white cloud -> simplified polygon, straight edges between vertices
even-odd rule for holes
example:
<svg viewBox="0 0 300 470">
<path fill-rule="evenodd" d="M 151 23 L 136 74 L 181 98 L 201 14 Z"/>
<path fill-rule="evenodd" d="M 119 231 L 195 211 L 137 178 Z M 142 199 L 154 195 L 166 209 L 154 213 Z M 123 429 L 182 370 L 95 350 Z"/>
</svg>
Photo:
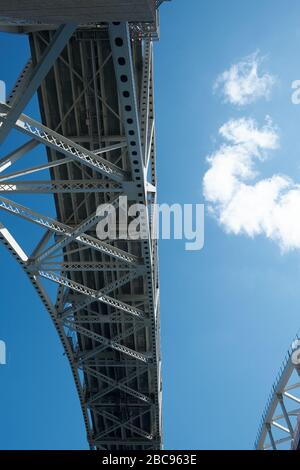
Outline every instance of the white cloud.
<svg viewBox="0 0 300 470">
<path fill-rule="evenodd" d="M 295 183 L 287 176 L 275 174 L 270 178 L 255 181 L 258 175 L 254 168 L 257 161 L 262 161 L 268 157 L 267 152 L 278 148 L 279 143 L 278 132 L 268 117 L 265 126 L 259 128 L 254 120 L 242 118 L 237 120 L 232 120 L 222 126 L 219 132 L 225 142 L 216 152 L 208 157 L 210 167 L 203 180 L 205 198 L 210 205 L 210 209 L 223 227 L 228 233 L 243 234 L 252 237 L 259 235 L 263 235 L 277 243 L 284 250 L 300 249 L 300 185 Z"/>
<path fill-rule="evenodd" d="M 276 82 L 276 78 L 268 73 L 260 74 L 259 70 L 263 59 L 259 55 L 259 53 L 255 53 L 248 56 L 236 64 L 232 65 L 229 70 L 224 71 L 217 79 L 214 88 L 216 90 L 221 89 L 223 96 L 224 94 L 225 101 L 235 105 L 246 105 L 252 103 L 258 99 L 263 97 L 267 99 L 270 95 L 272 88 Z"/>
</svg>

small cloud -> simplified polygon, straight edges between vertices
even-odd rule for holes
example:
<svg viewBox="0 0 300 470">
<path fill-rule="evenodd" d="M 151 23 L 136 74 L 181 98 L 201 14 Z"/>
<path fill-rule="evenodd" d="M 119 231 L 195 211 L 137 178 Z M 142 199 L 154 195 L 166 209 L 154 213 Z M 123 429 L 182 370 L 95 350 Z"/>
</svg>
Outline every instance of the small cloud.
<svg viewBox="0 0 300 470">
<path fill-rule="evenodd" d="M 279 142 L 278 131 L 268 117 L 265 126 L 259 128 L 254 120 L 245 118 L 229 121 L 218 131 L 225 141 L 216 152 L 208 157 L 210 167 L 204 177 L 203 184 L 204 195 L 210 206 L 210 210 L 226 232 L 237 235 L 242 234 L 252 237 L 263 235 L 278 244 L 283 251 L 300 249 L 300 186 L 287 176 L 276 174 L 269 178 L 253 181 L 258 175 L 255 169 L 255 162 L 269 158 L 267 152 L 278 148 Z"/>
<path fill-rule="evenodd" d="M 219 132 L 222 137 L 233 144 L 242 144 L 245 146 L 249 146 L 255 149 L 265 150 L 270 149 L 276 149 L 278 146 L 278 135 L 277 130 L 273 124 L 270 117 L 266 115 L 266 124 L 260 129 L 257 128 L 257 124 L 254 119 L 248 118 L 242 118 L 228 121 L 227 123 L 220 128 Z"/>
<path fill-rule="evenodd" d="M 224 71 L 217 79 L 214 86 L 215 91 L 220 89 L 224 97 L 225 102 L 228 102 L 234 105 L 244 106 L 255 102 L 257 99 L 262 98 L 268 99 L 277 80 L 275 77 L 267 73 L 261 74 L 259 69 L 260 69 L 263 59 L 259 54 L 259 51 L 246 57 L 236 64 L 232 65 L 229 70 Z"/>
</svg>

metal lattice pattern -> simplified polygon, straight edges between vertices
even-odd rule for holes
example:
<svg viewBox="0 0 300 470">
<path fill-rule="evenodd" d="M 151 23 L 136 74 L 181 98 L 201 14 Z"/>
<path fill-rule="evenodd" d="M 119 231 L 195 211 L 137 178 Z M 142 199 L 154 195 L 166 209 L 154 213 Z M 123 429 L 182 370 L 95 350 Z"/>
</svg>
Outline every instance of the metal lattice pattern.
<svg viewBox="0 0 300 470">
<path fill-rule="evenodd" d="M 300 378 L 300 343 L 299 336 L 297 336 L 287 354 L 274 383 L 263 414 L 255 445 L 255 449 L 260 450 L 277 450 L 298 449 L 300 442 Z"/>
<path fill-rule="evenodd" d="M 100 29 L 92 26 L 81 28 L 66 39 L 71 30 L 61 27 L 60 36 L 51 29 L 45 30 L 35 25 L 29 36 L 32 57 L 27 61 L 6 103 L 0 103 L 0 139 L 5 140 L 7 131 L 13 128 L 29 140 L 0 160 L 0 209 L 8 220 L 11 215 L 34 226 L 39 236 L 29 256 L 3 224 L 0 228 L 0 239 L 22 266 L 50 315 L 61 339 L 71 366 L 83 412 L 90 447 L 100 449 L 158 449 L 161 445 L 161 403 L 159 297 L 156 241 L 151 236 L 155 231 L 154 219 L 146 213 L 143 220 L 144 239 L 133 241 L 122 239 L 108 242 L 99 240 L 96 235 L 98 204 L 113 204 L 118 211 L 118 195 L 127 195 L 131 203 L 149 204 L 156 201 L 154 108 L 152 65 L 152 44 L 150 39 L 131 39 L 129 24 L 119 22 Z M 24 103 L 31 98 L 39 85 L 38 96 L 43 124 L 23 114 Z M 52 199 L 56 215 L 31 208 L 32 200 L 39 194 Z M 44 145 L 47 152 L 47 162 L 26 166 L 24 155 Z M 57 286 L 57 296 L 53 297 L 51 286 Z M 40 82 L 32 81 L 39 70 Z"/>
</svg>

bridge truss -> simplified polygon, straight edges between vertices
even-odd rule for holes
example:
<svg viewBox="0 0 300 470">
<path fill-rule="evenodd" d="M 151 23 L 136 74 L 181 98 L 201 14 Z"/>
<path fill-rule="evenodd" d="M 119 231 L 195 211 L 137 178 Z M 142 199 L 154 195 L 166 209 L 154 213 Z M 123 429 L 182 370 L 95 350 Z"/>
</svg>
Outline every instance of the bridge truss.
<svg viewBox="0 0 300 470">
<path fill-rule="evenodd" d="M 300 338 L 297 336 L 288 351 L 280 370 L 272 387 L 261 421 L 255 445 L 255 450 L 299 450 L 300 446 Z"/>
<path fill-rule="evenodd" d="M 22 267 L 51 317 L 71 366 L 83 413 L 90 449 L 159 449 L 161 445 L 161 377 L 158 262 L 155 221 L 148 209 L 140 225 L 144 235 L 142 240 L 101 241 L 96 236 L 96 225 L 100 219 L 96 208 L 101 204 L 113 204 L 118 211 L 119 195 L 127 195 L 130 202 L 143 204 L 148 207 L 156 201 L 156 166 L 153 74 L 152 31 L 148 34 L 138 25 L 119 22 L 82 25 L 69 24 L 49 29 L 37 24 L 20 31 L 28 34 L 31 54 L 6 101 L 0 104 L 0 144 L 17 131 L 23 136 L 22 144 L 0 159 L 0 208 L 3 213 L 12 215 L 32 225 L 32 237 L 37 237 L 32 250 L 28 253 L 21 242 L 22 233 L 13 234 L 6 223 L 0 225 L 0 239 Z M 24 114 L 25 108 L 37 91 L 42 122 Z M 36 210 L 35 198 L 46 198 L 43 211 Z M 43 146 L 46 150 L 47 160 L 41 162 Z M 15 22 L 13 32 L 19 32 Z"/>
</svg>

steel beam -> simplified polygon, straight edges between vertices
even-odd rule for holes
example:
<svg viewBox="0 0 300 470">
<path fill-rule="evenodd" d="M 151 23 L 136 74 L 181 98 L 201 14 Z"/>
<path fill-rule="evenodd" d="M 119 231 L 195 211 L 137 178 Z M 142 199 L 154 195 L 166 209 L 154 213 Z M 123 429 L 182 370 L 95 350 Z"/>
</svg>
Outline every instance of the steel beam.
<svg viewBox="0 0 300 470">
<path fill-rule="evenodd" d="M 72 281 L 65 277 L 60 275 L 60 276 L 53 273 L 38 271 L 38 275 L 55 283 L 69 287 L 74 290 L 89 297 L 94 300 L 102 302 L 118 310 L 120 310 L 135 317 L 147 319 L 146 314 L 142 311 L 130 305 L 108 296 L 102 293 L 102 291 L 96 291 L 83 285 L 76 282 Z"/>
<path fill-rule="evenodd" d="M 37 121 L 25 115 L 20 115 L 18 120 L 13 125 L 16 129 L 33 139 L 60 153 L 61 153 L 73 160 L 85 165 L 106 177 L 119 182 L 126 180 L 126 172 L 120 169 L 100 156 L 73 142 L 69 139 L 41 124 Z M 2 115 L 0 119 L 1 123 L 5 122 L 5 118 L 7 111 L 10 107 L 1 103 L 0 108 Z"/>
<path fill-rule="evenodd" d="M 12 181 L 1 183 L 1 177 L 0 180 L 0 193 L 47 194 L 90 193 L 97 193 L 95 194 L 104 193 L 122 193 L 123 189 L 118 184 L 105 182 L 100 180 L 81 180 L 75 181 L 63 180 L 57 181 L 53 180 L 47 181 L 39 180 L 41 181 Z M 6 177 L 3 181 L 7 181 Z M 67 163 L 66 161 L 61 163 Z M 50 167 L 50 164 L 46 166 Z M 57 166 L 56 164 L 51 166 Z"/>
<path fill-rule="evenodd" d="M 26 153 L 34 149 L 38 144 L 39 143 L 34 140 L 30 140 L 13 151 L 8 154 L 7 156 L 0 159 L 0 173 L 7 169 L 9 167 L 14 163 L 24 156 Z M 0 180 L 1 182 L 1 177 Z"/>
<path fill-rule="evenodd" d="M 133 389 L 133 388 L 123 384 L 121 381 L 119 381 L 112 379 L 104 374 L 90 367 L 83 365 L 79 367 L 81 368 L 87 373 L 88 373 L 93 376 L 100 379 L 105 383 L 114 387 L 111 390 L 108 386 L 106 390 L 105 388 L 102 392 L 106 394 L 109 393 L 114 389 L 119 389 L 124 392 L 142 401 L 149 403 L 151 403 L 151 399 L 142 393 L 138 392 L 138 391 Z"/>
<path fill-rule="evenodd" d="M 298 337 L 289 349 L 283 364 L 274 384 L 273 383 L 272 391 L 267 403 L 262 419 L 255 444 L 255 448 L 259 450 L 267 449 L 280 450 L 280 446 L 292 440 L 297 429 L 295 428 L 296 424 L 291 420 L 291 416 L 297 416 L 297 410 L 289 410 L 286 406 L 286 398 L 300 405 L 300 397 L 290 393 L 293 390 L 298 391 L 300 385 L 295 379 L 297 367 L 293 361 L 293 355 L 295 351 L 294 347 L 294 343 L 299 343 Z M 276 439 L 272 432 L 272 427 L 276 428 Z M 282 414 L 277 413 L 280 406 Z M 266 439 L 269 437 L 270 444 Z M 289 437 L 284 436 L 288 433 Z"/>
<path fill-rule="evenodd" d="M 5 139 L 30 100 L 39 87 L 42 81 L 45 77 L 53 64 L 63 49 L 65 45 L 76 29 L 77 24 L 71 23 L 70 23 L 59 26 L 51 42 L 43 54 L 42 58 L 33 70 L 29 80 L 24 87 L 21 87 L 20 92 L 14 101 L 13 106 L 8 113 L 0 128 L 0 146 Z"/>
<path fill-rule="evenodd" d="M 110 348 L 128 356 L 136 359 L 142 362 L 146 363 L 151 361 L 151 358 L 145 355 L 131 349 L 121 344 L 116 341 L 106 338 L 96 333 L 95 333 L 88 329 L 77 324 L 76 322 L 65 319 L 63 319 L 62 322 L 63 325 L 79 333 L 84 336 L 94 340 L 98 343 L 103 344 L 106 348 Z"/>
<path fill-rule="evenodd" d="M 0 209 L 20 217 L 28 221 L 44 227 L 52 231 L 61 235 L 68 234 L 71 236 L 73 229 L 62 223 L 56 221 L 56 220 L 33 211 L 26 207 L 0 196 Z M 80 243 L 96 250 L 102 252 L 119 260 L 131 264 L 140 265 L 139 261 L 137 257 L 106 243 L 103 242 L 88 235 L 81 235 L 76 238 L 76 242 Z"/>
</svg>

